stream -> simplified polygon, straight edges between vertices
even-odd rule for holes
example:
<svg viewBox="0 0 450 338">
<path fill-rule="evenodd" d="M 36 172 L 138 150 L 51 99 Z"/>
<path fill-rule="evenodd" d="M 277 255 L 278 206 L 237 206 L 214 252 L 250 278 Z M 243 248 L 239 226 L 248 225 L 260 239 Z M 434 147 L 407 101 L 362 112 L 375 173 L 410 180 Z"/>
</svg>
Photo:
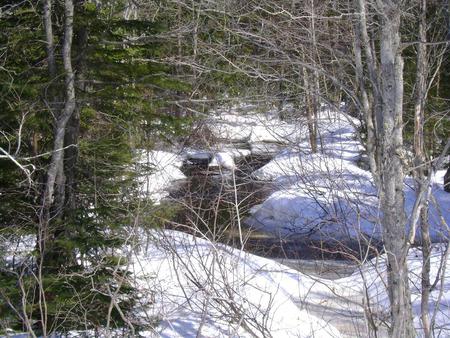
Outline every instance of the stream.
<svg viewBox="0 0 450 338">
<path fill-rule="evenodd" d="M 172 223 L 188 225 L 188 229 L 192 229 L 192 233 L 200 231 L 211 240 L 218 241 L 237 248 L 241 248 L 242 244 L 245 251 L 261 256 L 272 259 L 301 272 L 324 278 L 334 279 L 347 276 L 354 272 L 357 266 L 358 253 L 361 249 L 356 242 L 353 247 L 351 242 L 342 247 L 308 239 L 294 238 L 281 238 L 269 233 L 248 227 L 245 223 L 245 219 L 249 214 L 252 208 L 262 203 L 277 188 L 273 182 L 259 181 L 252 178 L 251 173 L 269 162 L 273 157 L 266 155 L 249 155 L 237 160 L 234 173 L 230 170 L 224 170 L 218 167 L 212 168 L 208 166 L 208 160 L 185 163 L 182 169 L 187 178 L 176 183 L 170 190 L 170 201 L 178 207 Z M 172 226 L 180 231 L 189 231 L 185 227 L 179 228 Z"/>
<path fill-rule="evenodd" d="M 309 276 L 333 280 L 349 276 L 357 270 L 359 261 L 366 250 L 356 243 L 348 243 L 341 247 L 328 243 L 314 241 L 304 238 L 281 238 L 269 233 L 251 228 L 245 224 L 245 218 L 249 215 L 252 208 L 260 204 L 278 189 L 275 183 L 255 180 L 250 174 L 271 160 L 271 156 L 251 155 L 236 161 L 237 168 L 233 171 L 210 167 L 207 162 L 191 162 L 182 169 L 187 178 L 174 184 L 170 192 L 170 200 L 177 208 L 173 223 L 181 226 L 172 228 L 198 235 L 199 231 L 211 240 L 217 241 L 278 262 Z M 367 330 L 367 324 L 362 304 L 363 294 L 356 293 L 347 298 L 333 294 L 322 302 L 310 302 L 306 299 L 296 298 L 291 299 L 300 309 L 306 309 L 309 313 L 330 323 L 337 328 L 344 338 L 365 337 Z M 380 328 L 379 337 L 387 337 L 385 328 Z"/>
</svg>

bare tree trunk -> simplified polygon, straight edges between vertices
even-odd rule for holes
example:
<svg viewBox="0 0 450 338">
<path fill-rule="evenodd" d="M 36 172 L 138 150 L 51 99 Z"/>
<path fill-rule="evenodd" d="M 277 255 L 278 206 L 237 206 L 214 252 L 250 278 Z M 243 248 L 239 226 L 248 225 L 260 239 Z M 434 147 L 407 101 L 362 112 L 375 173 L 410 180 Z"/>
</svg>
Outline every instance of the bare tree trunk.
<svg viewBox="0 0 450 338">
<path fill-rule="evenodd" d="M 64 198 L 63 194 L 65 181 L 64 176 L 64 142 L 66 126 L 74 111 L 75 107 L 74 73 L 72 68 L 71 51 L 73 32 L 73 16 L 74 10 L 72 0 L 65 0 L 65 19 L 64 26 L 63 59 L 65 74 L 65 102 L 63 110 L 57 119 L 54 134 L 54 140 L 52 157 L 47 174 L 47 179 L 45 187 L 40 218 L 41 228 L 40 243 L 41 241 L 41 255 L 45 250 L 45 242 L 49 239 L 48 226 L 51 216 L 51 210 L 55 203 L 62 205 Z"/>
<path fill-rule="evenodd" d="M 366 119 L 376 141 L 375 146 L 369 148 L 373 153 L 371 168 L 379 190 L 382 216 L 381 221 L 383 229 L 383 239 L 387 256 L 388 270 L 388 289 L 391 316 L 390 337 L 415 337 L 409 286 L 407 259 L 408 247 L 406 232 L 406 216 L 404 208 L 403 138 L 402 134 L 403 128 L 402 116 L 403 112 L 403 59 L 401 55 L 400 37 L 401 3 L 394 2 L 389 0 L 379 0 L 374 3 L 377 13 L 376 19 L 380 20 L 380 34 L 379 55 L 375 51 L 375 43 L 369 39 L 367 17 L 366 0 L 356 0 L 357 9 L 359 13 L 359 33 L 355 33 L 355 50 L 356 68 L 364 110 L 368 109 L 368 100 L 364 95 L 364 90 L 361 86 L 364 79 L 360 77 L 363 71 L 359 43 L 364 50 L 366 62 L 373 95 L 373 105 L 374 127 L 367 115 Z M 378 67 L 377 63 L 377 54 L 380 59 Z"/>
<path fill-rule="evenodd" d="M 408 275 L 407 256 L 408 249 L 405 232 L 406 218 L 404 207 L 404 178 L 402 161 L 403 141 L 402 133 L 403 125 L 402 119 L 403 107 L 403 60 L 401 55 L 400 36 L 400 24 L 401 12 L 400 5 L 388 0 L 378 1 L 381 20 L 381 36 L 380 47 L 381 77 L 380 86 L 382 97 L 382 107 L 381 114 L 378 118 L 380 122 L 381 141 L 380 198 L 382 213 L 383 238 L 388 260 L 388 289 L 391 312 L 391 322 L 390 333 L 391 337 L 415 337 L 415 331 L 413 323 Z"/>
<path fill-rule="evenodd" d="M 64 170 L 66 177 L 66 189 L 65 194 L 66 208 L 73 211 L 76 207 L 75 195 L 76 187 L 76 180 L 78 157 L 78 147 L 80 128 L 80 119 L 81 105 L 76 105 L 73 113 L 67 124 L 64 142 L 65 147 Z M 85 80 L 86 64 L 86 51 L 88 40 L 88 30 L 86 26 L 81 26 L 75 34 L 76 38 L 74 43 L 76 47 L 78 56 L 75 66 L 76 70 L 76 77 L 77 87 L 82 91 L 86 90 Z M 82 10 L 86 0 L 77 0 L 75 3 L 75 8 Z"/>
<path fill-rule="evenodd" d="M 309 133 L 310 144 L 312 152 L 315 153 L 317 152 L 317 136 L 316 125 L 314 122 L 314 110 L 313 106 L 314 104 L 313 99 L 311 93 L 311 85 L 309 79 L 309 75 L 307 69 L 303 66 L 303 80 L 305 92 L 305 102 L 307 122 Z"/>
<path fill-rule="evenodd" d="M 354 46 L 355 68 L 357 79 L 357 83 L 359 94 L 359 98 L 361 106 L 360 109 L 362 110 L 367 133 L 365 142 L 367 155 L 369 160 L 369 166 L 373 177 L 377 180 L 378 176 L 379 176 L 376 156 L 377 150 L 376 151 L 377 140 L 373 112 L 373 107 L 371 106 L 365 84 L 364 71 L 362 60 L 361 39 L 360 25 L 355 25 L 354 32 Z"/>
<path fill-rule="evenodd" d="M 377 187 L 380 187 L 380 174 L 379 170 L 381 158 L 379 143 L 377 139 L 379 135 L 380 116 L 382 116 L 382 106 L 380 88 L 380 81 L 374 45 L 369 37 L 368 31 L 367 16 L 365 0 L 356 0 L 356 6 L 359 13 L 359 34 L 354 34 L 361 43 L 365 55 L 371 87 L 373 94 L 372 96 L 373 100 L 369 113 L 366 118 L 366 124 L 368 131 L 367 139 L 368 138 L 367 150 L 371 167 L 371 171 L 374 175 L 374 179 Z M 362 64 L 361 66 L 360 72 L 362 69 Z"/>
<path fill-rule="evenodd" d="M 40 310 L 40 325 L 44 336 L 46 336 L 48 322 L 45 289 L 43 283 L 44 271 L 48 263 L 46 257 L 48 253 L 46 246 L 52 238 L 54 234 L 49 225 L 51 218 L 60 213 L 64 203 L 64 186 L 65 182 L 64 173 L 64 142 L 65 128 L 68 121 L 73 113 L 75 106 L 74 75 L 72 70 L 71 61 L 71 53 L 73 17 L 73 7 L 72 0 L 65 0 L 65 17 L 63 51 L 63 57 L 64 69 L 66 73 L 65 84 L 66 97 L 64 108 L 61 113 L 56 115 L 56 125 L 54 131 L 54 141 L 51 160 L 47 171 L 47 175 L 42 198 L 42 204 L 39 216 L 39 224 L 37 244 L 37 248 L 39 252 L 37 267 L 37 276 L 39 289 L 38 298 L 38 302 Z M 51 0 L 46 0 L 44 4 L 44 21 L 47 46 L 49 74 L 52 79 L 56 76 L 56 67 L 54 53 L 53 36 L 51 14 L 52 16 Z"/>
<path fill-rule="evenodd" d="M 50 76 L 50 80 L 53 80 L 56 76 L 56 66 L 54 52 L 54 40 L 52 20 L 52 0 L 45 0 L 43 8 L 44 10 L 44 24 L 46 40 L 46 44 L 47 60 L 49 71 Z"/>
<path fill-rule="evenodd" d="M 428 73 L 427 54 L 426 43 L 419 43 L 417 47 L 417 60 L 415 93 L 414 118 L 414 150 L 415 154 L 414 165 L 415 169 L 414 174 L 416 181 L 416 189 L 417 193 L 425 189 L 428 184 L 427 180 L 426 165 L 424 149 L 424 112 L 427 93 L 427 79 Z M 429 303 L 431 283 L 430 280 L 430 263 L 431 245 L 430 232 L 428 220 L 428 208 L 425 202 L 420 211 L 419 222 L 421 230 L 422 240 L 422 282 L 421 317 L 425 338 L 431 338 L 431 331 L 429 313 Z M 422 42 L 427 42 L 426 31 L 426 16 L 427 0 L 420 0 L 419 27 L 419 40 Z"/>
<path fill-rule="evenodd" d="M 317 45 L 316 33 L 315 14 L 314 0 L 310 0 L 311 15 L 310 26 L 312 42 L 314 48 L 312 58 L 314 66 L 314 69 L 312 73 L 313 77 L 312 84 L 314 88 L 312 98 L 312 106 L 314 129 L 315 146 L 316 150 L 313 152 L 317 152 L 317 139 L 319 131 L 318 124 L 318 117 L 320 88 L 320 82 L 319 75 L 317 70 L 320 63 L 320 59 L 318 50 Z M 321 150 L 323 153 L 323 145 L 321 141 Z"/>
</svg>

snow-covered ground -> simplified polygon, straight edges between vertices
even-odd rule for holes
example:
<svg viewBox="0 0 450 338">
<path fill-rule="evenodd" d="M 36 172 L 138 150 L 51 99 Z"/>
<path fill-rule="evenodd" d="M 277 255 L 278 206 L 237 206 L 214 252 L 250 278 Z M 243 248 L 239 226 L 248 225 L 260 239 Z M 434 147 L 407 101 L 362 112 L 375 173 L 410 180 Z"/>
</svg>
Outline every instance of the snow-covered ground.
<svg viewBox="0 0 450 338">
<path fill-rule="evenodd" d="M 135 264 L 135 273 L 139 278 L 139 286 L 155 291 L 155 305 L 149 314 L 157 315 L 162 320 L 156 331 L 161 337 L 261 337 L 265 336 L 282 337 L 341 337 L 336 328 L 299 307 L 293 300 L 309 297 L 311 286 L 317 284 L 314 280 L 275 262 L 220 244 L 175 231 L 153 232 L 150 245 L 145 252 L 139 254 Z M 331 292 L 326 284 L 318 283 L 315 291 L 322 296 Z"/>
<path fill-rule="evenodd" d="M 289 268 L 277 262 L 192 235 L 171 230 L 152 230 L 145 233 L 140 232 L 134 245 L 130 245 L 130 268 L 134 282 L 140 294 L 141 306 L 137 307 L 133 320 L 152 328 L 139 333 L 145 337 L 312 337 L 368 337 L 367 312 L 369 303 L 374 324 L 378 326 L 378 337 L 384 337 L 386 332 L 385 324 L 389 316 L 389 304 L 386 286 L 386 255 L 362 263 L 350 277 L 331 280 L 311 276 Z M 434 322 L 435 337 L 450 337 L 450 258 L 444 244 L 433 246 L 430 262 L 432 287 L 430 299 L 430 317 Z M 410 284 L 415 325 L 418 337 L 422 336 L 420 318 L 421 265 L 423 260 L 419 249 L 411 249 L 407 260 L 410 271 Z M 21 256 L 34 247 L 30 238 L 24 238 L 25 242 L 21 241 L 10 248 L 8 256 L 19 246 Z M 73 332 L 68 337 L 93 337 L 93 332 Z M 21 334 L 12 337 L 27 337 Z"/>
<path fill-rule="evenodd" d="M 211 131 L 216 138 L 224 141 L 237 143 L 240 142 L 247 142 L 250 144 L 261 142 L 286 144 L 286 142 L 295 142 L 300 134 L 299 132 L 303 127 L 294 124 L 290 124 L 273 117 L 270 117 L 265 114 L 258 113 L 245 115 L 239 115 L 235 113 L 228 113 L 215 116 L 207 121 Z"/>
<path fill-rule="evenodd" d="M 136 315 L 140 323 L 155 323 L 153 328 L 141 333 L 147 337 L 341 337 L 351 336 L 368 337 L 367 310 L 370 304 L 374 323 L 381 326 L 389 317 L 389 302 L 386 287 L 386 259 L 384 255 L 362 263 L 351 276 L 333 280 L 314 277 L 289 268 L 277 262 L 208 240 L 199 233 L 195 236 L 171 230 L 152 230 L 138 235 L 136 245 L 132 247 L 130 265 L 135 284 L 140 292 L 142 306 L 136 309 Z M 157 202 L 167 196 L 167 190 L 175 181 L 187 179 L 180 169 L 188 158 L 207 158 L 213 166 L 235 171 L 237 159 L 262 150 L 277 155 L 268 164 L 252 173 L 252 179 L 275 182 L 277 189 L 260 205 L 254 208 L 246 223 L 279 236 L 308 236 L 312 238 L 344 239 L 357 237 L 362 233 L 369 237 L 381 238 L 377 192 L 370 173 L 357 165 L 363 148 L 354 135 L 357 121 L 341 113 L 323 110 L 318 121 L 321 153 L 313 154 L 310 149 L 306 125 L 290 124 L 268 115 L 259 113 L 242 116 L 235 113 L 220 114 L 207 122 L 224 147 L 213 149 L 182 149 L 173 152 L 153 151 L 140 155 L 139 165 L 148 167 L 150 174 L 140 178 L 142 193 Z M 430 300 L 430 316 L 434 321 L 435 336 L 450 337 L 450 259 L 443 244 L 435 244 L 431 259 L 431 279 L 433 284 Z M 443 170 L 433 176 L 433 198 L 430 204 L 430 220 L 433 229 L 432 238 L 437 241 L 449 232 L 442 223 L 450 223 L 450 195 L 443 191 L 442 182 Z M 420 337 L 421 251 L 411 248 L 408 259 L 415 324 Z M 34 247 L 28 238 L 16 243 L 4 243 L 0 250 L 4 255 L 3 263 L 8 265 L 13 255 L 22 260 Z M 406 211 L 409 216 L 415 196 L 411 178 L 405 180 Z M 244 142 L 249 149 L 240 148 Z M 383 337 L 384 328 L 378 332 Z"/>
<path fill-rule="evenodd" d="M 383 336 L 382 322 L 389 317 L 389 303 L 386 288 L 386 268 L 385 255 L 367 262 L 351 276 L 335 280 L 330 280 L 309 276 L 273 261 L 187 234 L 173 231 L 153 232 L 150 236 L 150 245 L 138 254 L 134 264 L 139 287 L 153 291 L 155 303 L 153 307 L 145 309 L 148 316 L 158 316 L 160 323 L 153 332 L 147 331 L 145 336 L 179 337 L 341 337 L 337 327 L 346 332 L 356 332 L 360 338 L 368 336 L 364 317 L 369 303 L 375 324 L 381 327 L 379 333 Z M 443 245 L 434 246 L 431 261 L 431 279 L 439 281 L 431 292 L 430 307 L 430 317 L 435 316 L 435 335 L 445 337 L 450 335 L 450 271 L 440 268 L 442 262 L 450 263 L 449 257 L 442 259 L 445 249 Z M 420 337 L 420 288 L 421 255 L 419 250 L 413 249 L 407 258 L 410 268 L 412 299 L 416 327 Z"/>
<path fill-rule="evenodd" d="M 356 138 L 355 126 L 359 123 L 343 113 L 326 111 L 319 116 L 320 144 L 321 151 L 315 154 L 311 152 L 309 144 L 305 138 L 287 148 L 266 165 L 252 174 L 257 179 L 277 182 L 279 188 L 260 206 L 253 208 L 253 213 L 246 221 L 250 226 L 267 231 L 284 238 L 291 236 L 307 237 L 311 239 L 319 239 L 327 241 L 342 241 L 358 239 L 363 234 L 365 238 L 382 239 L 379 222 L 380 216 L 378 194 L 370 172 L 359 167 L 356 162 L 361 159 L 362 146 Z M 444 192 L 442 181 L 444 171 L 438 171 L 432 178 L 432 198 L 430 202 L 430 220 L 432 240 L 436 242 L 445 240 L 449 236 L 450 212 L 450 194 Z M 408 217 L 411 213 L 416 198 L 413 180 L 408 177 L 405 181 L 405 209 Z"/>
<path fill-rule="evenodd" d="M 432 285 L 429 304 L 430 310 L 430 319 L 434 318 L 434 337 L 450 337 L 450 272 L 448 268 L 450 265 L 450 258 L 447 253 L 445 245 L 438 244 L 433 247 L 430 259 L 430 279 Z M 368 294 L 373 311 L 379 313 L 380 319 L 389 319 L 389 300 L 386 288 L 387 280 L 387 272 L 386 255 L 383 255 L 363 265 L 362 269 L 351 276 L 337 281 L 341 286 L 346 285 L 355 285 L 360 291 L 367 289 Z M 422 336 L 420 319 L 421 307 L 421 289 L 422 253 L 420 249 L 413 248 L 409 252 L 407 262 L 410 273 L 409 275 L 415 326 L 418 330 L 418 336 Z"/>
</svg>

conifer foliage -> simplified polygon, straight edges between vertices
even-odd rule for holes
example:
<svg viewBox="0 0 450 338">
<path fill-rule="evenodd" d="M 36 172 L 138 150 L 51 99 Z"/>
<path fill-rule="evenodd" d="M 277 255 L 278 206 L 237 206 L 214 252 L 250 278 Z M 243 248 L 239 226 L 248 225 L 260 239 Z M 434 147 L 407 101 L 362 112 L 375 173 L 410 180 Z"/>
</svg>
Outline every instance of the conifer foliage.
<svg viewBox="0 0 450 338">
<path fill-rule="evenodd" d="M 137 148 L 150 145 L 154 132 L 178 134 L 182 123 L 165 112 L 167 96 L 187 92 L 190 87 L 171 77 L 173 69 L 158 62 L 150 62 L 171 51 L 156 38 L 166 28 L 157 20 L 130 20 L 124 13 L 126 9 L 122 2 L 108 2 L 35 0 L 2 2 L 0 10 L 0 130 L 0 228 L 2 259 L 0 267 L 0 312 L 2 327 L 44 335 L 75 329 L 94 329 L 100 326 L 134 331 L 136 326 L 129 321 L 127 313 L 135 306 L 135 292 L 128 282 L 127 257 L 117 254 L 117 249 L 126 247 L 130 227 L 134 224 L 139 193 L 132 168 Z M 34 252 L 21 255 L 18 247 L 34 247 Z"/>
</svg>

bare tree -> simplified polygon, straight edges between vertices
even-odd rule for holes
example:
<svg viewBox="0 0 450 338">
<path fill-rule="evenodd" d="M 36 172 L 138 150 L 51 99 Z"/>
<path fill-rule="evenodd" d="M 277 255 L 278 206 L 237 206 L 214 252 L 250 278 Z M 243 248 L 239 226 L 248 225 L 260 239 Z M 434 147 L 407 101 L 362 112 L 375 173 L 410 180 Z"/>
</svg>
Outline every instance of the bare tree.
<svg viewBox="0 0 450 338">
<path fill-rule="evenodd" d="M 417 46 L 416 71 L 415 101 L 414 104 L 414 151 L 415 157 L 414 161 L 416 184 L 416 188 L 418 192 L 425 189 L 427 172 L 425 160 L 424 137 L 424 114 L 427 91 L 426 87 L 428 74 L 427 53 L 427 48 L 425 44 L 427 40 L 426 31 L 426 24 L 427 0 L 420 0 L 418 37 L 420 42 Z M 419 222 L 421 230 L 423 259 L 422 278 L 421 319 L 425 338 L 431 337 L 431 331 L 429 313 L 429 303 L 431 282 L 430 281 L 430 264 L 431 242 L 428 218 L 428 211 L 426 207 L 422 207 L 420 211 Z"/>
<path fill-rule="evenodd" d="M 46 247 L 49 241 L 54 239 L 55 233 L 49 229 L 49 223 L 52 217 L 60 217 L 63 208 L 65 195 L 64 154 L 64 142 L 66 126 L 72 115 L 75 109 L 75 94 L 74 75 L 71 56 L 73 33 L 73 24 L 74 6 L 72 0 L 65 0 L 64 5 L 64 35 L 62 56 L 65 74 L 65 99 L 64 108 L 55 117 L 55 122 L 54 137 L 51 161 L 48 169 L 39 218 L 38 248 L 40 253 L 40 260 L 38 266 L 38 281 L 40 286 L 39 303 L 44 305 L 41 311 L 42 321 L 42 326 L 44 337 L 47 333 L 47 317 L 45 308 L 45 295 L 42 284 L 43 280 L 43 271 L 48 252 Z M 49 61 L 49 67 L 51 75 L 55 71 L 54 66 L 53 46 L 51 41 L 54 39 L 51 28 L 46 28 L 48 57 Z M 51 25 L 51 2 L 50 0 L 45 3 L 45 26 Z"/>
<path fill-rule="evenodd" d="M 395 337 L 415 337 L 415 331 L 413 323 L 409 286 L 407 260 L 408 244 L 405 231 L 406 219 L 404 208 L 404 172 L 403 118 L 403 63 L 400 33 L 400 27 L 402 12 L 402 2 L 395 3 L 391 1 L 380 1 L 368 4 L 378 13 L 380 29 L 379 36 L 379 51 L 375 50 L 374 44 L 370 42 L 367 34 L 368 26 L 367 18 L 368 12 L 366 1 L 358 0 L 357 4 L 360 18 L 360 33 L 367 60 L 374 104 L 374 113 L 376 124 L 376 138 L 379 151 L 378 167 L 376 171 L 381 205 L 381 222 L 383 229 L 383 240 L 388 259 L 388 288 L 391 310 L 391 317 L 390 336 Z M 371 121 L 370 115 L 366 113 L 366 121 Z M 373 166 L 377 163 L 372 159 Z M 376 158 L 372 152 L 371 157 Z M 377 54 L 379 59 L 375 61 Z M 376 69 L 378 63 L 380 68 Z"/>
</svg>

